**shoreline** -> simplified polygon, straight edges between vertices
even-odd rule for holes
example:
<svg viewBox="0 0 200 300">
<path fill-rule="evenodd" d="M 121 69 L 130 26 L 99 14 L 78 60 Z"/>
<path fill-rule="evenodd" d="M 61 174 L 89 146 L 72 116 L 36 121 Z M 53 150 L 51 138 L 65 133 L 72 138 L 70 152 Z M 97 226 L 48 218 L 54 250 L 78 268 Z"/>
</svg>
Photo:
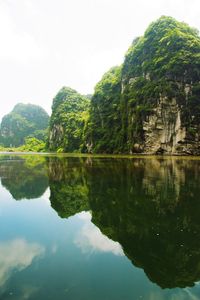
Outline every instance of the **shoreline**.
<svg viewBox="0 0 200 300">
<path fill-rule="evenodd" d="M 61 157 L 65 158 L 64 157 L 68 158 L 72 157 L 77 158 L 81 157 L 90 158 L 107 158 L 124 159 L 145 158 L 170 159 L 168 158 L 185 159 L 200 160 L 200 156 L 191 155 L 183 154 L 165 154 L 161 155 L 141 153 L 139 154 L 99 154 L 79 153 L 66 153 L 46 152 L 6 152 L 0 151 L 0 156 L 38 156 Z"/>
</svg>

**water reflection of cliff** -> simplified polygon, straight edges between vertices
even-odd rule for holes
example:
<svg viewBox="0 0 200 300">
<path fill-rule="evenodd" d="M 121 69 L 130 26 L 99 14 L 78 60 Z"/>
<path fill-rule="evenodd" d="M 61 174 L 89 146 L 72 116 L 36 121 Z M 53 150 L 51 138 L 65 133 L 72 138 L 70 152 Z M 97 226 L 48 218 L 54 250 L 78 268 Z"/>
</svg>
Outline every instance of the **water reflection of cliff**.
<svg viewBox="0 0 200 300">
<path fill-rule="evenodd" d="M 31 199 L 38 198 L 43 195 L 46 190 L 48 186 L 48 174 L 47 170 L 46 161 L 44 157 L 40 156 L 0 156 L 0 172 L 1 184 L 10 192 L 14 199 L 18 200 L 25 199 Z"/>
<path fill-rule="evenodd" d="M 93 214 L 93 222 L 101 228 L 102 232 L 106 234 L 111 238 L 118 241 L 122 246 L 126 255 L 130 258 L 134 265 L 143 268 L 145 272 L 152 281 L 158 283 L 162 288 L 183 287 L 193 285 L 195 281 L 200 280 L 200 242 L 198 238 L 200 231 L 200 222 L 199 218 L 200 208 L 200 204 L 198 198 L 200 183 L 198 177 L 200 166 L 197 162 L 174 160 L 154 160 L 147 159 L 141 160 L 130 161 L 125 164 L 119 164 L 112 167 L 107 166 L 106 173 L 104 168 L 96 174 L 96 179 L 91 188 L 90 203 Z M 93 173 L 91 177 L 95 177 Z"/>
<path fill-rule="evenodd" d="M 61 217 L 67 217 L 81 211 L 90 209 L 92 213 L 92 222 L 98 226 L 103 233 L 113 240 L 121 244 L 125 253 L 135 266 L 143 268 L 149 279 L 164 288 L 182 287 L 191 286 L 200 279 L 200 203 L 199 199 L 200 187 L 200 161 L 174 159 L 138 159 L 128 160 L 94 159 L 83 159 L 49 159 L 49 170 L 51 197 L 50 199 L 53 207 Z"/>
<path fill-rule="evenodd" d="M 86 171 L 84 167 L 83 160 L 78 158 L 63 159 L 55 157 L 53 158 L 48 158 L 49 174 L 50 196 L 51 206 L 57 211 L 59 216 L 65 218 L 72 216 L 77 213 L 89 209 L 88 200 L 88 187 L 86 181 Z"/>
<path fill-rule="evenodd" d="M 124 252 L 134 265 L 143 269 L 151 281 L 164 288 L 182 287 L 191 286 L 200 279 L 200 203 L 199 199 L 200 191 L 200 160 L 179 159 L 174 158 L 168 159 L 151 158 L 121 159 L 69 158 L 31 156 L 20 157 L 6 156 L 0 158 L 0 174 L 2 185 L 12 194 L 15 199 L 28 199 L 40 197 L 45 191 L 49 183 L 50 189 L 50 199 L 52 207 L 57 211 L 60 217 L 67 218 L 79 212 L 90 210 L 92 214 L 92 222 L 109 238 L 120 243 Z"/>
</svg>

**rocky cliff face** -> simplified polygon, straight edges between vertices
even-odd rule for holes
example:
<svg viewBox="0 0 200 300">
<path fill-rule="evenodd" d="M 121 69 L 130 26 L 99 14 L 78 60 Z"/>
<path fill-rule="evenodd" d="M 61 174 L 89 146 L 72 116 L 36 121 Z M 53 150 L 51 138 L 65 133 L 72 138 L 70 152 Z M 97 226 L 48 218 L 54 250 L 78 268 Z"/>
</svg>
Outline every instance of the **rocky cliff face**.
<svg viewBox="0 0 200 300">
<path fill-rule="evenodd" d="M 153 114 L 149 115 L 143 123 L 144 137 L 145 137 L 144 144 L 145 144 L 144 149 L 145 152 L 153 152 L 153 153 L 166 151 L 167 152 L 172 152 L 176 151 L 177 144 L 185 138 L 185 128 L 181 128 L 180 110 L 177 104 L 176 99 L 169 100 L 164 98 L 161 98 L 157 106 L 154 110 Z"/>
<path fill-rule="evenodd" d="M 136 141 L 133 145 L 133 149 L 130 149 L 130 153 L 139 152 L 149 154 L 183 154 L 200 155 L 200 129 L 199 125 L 198 112 L 190 108 L 191 111 L 188 111 L 189 107 L 187 103 L 188 99 L 188 88 L 192 95 L 192 86 L 184 85 L 185 96 L 183 96 L 182 103 L 179 102 L 176 97 L 168 98 L 170 97 L 160 95 L 160 98 L 156 101 L 151 110 L 144 116 L 140 116 L 141 120 L 141 132 L 140 143 L 133 137 L 133 141 Z M 136 115 L 134 111 L 133 116 Z"/>
<path fill-rule="evenodd" d="M 63 142 L 64 134 L 64 126 L 63 126 L 59 124 L 54 124 L 51 128 L 50 132 L 49 133 L 49 145 L 50 149 L 58 149 Z"/>
<path fill-rule="evenodd" d="M 200 155 L 200 128 L 199 126 L 200 116 L 200 39 L 198 33 L 184 23 L 178 22 L 172 18 L 168 17 L 162 17 L 150 25 L 143 36 L 135 41 L 128 51 L 122 69 L 122 77 L 123 87 L 122 96 L 126 109 L 126 114 L 128 111 L 127 139 L 129 152 L 140 152 L 152 154 L 185 154 Z"/>
<path fill-rule="evenodd" d="M 182 109 L 177 103 L 176 98 L 170 99 L 161 97 L 158 103 L 156 108 L 154 108 L 152 113 L 143 121 L 144 141 L 140 147 L 143 151 L 145 153 L 161 154 L 165 153 L 170 154 L 187 154 L 200 155 L 200 147 L 199 132 L 197 127 L 195 137 L 191 137 L 187 127 L 183 124 L 182 117 Z"/>
</svg>

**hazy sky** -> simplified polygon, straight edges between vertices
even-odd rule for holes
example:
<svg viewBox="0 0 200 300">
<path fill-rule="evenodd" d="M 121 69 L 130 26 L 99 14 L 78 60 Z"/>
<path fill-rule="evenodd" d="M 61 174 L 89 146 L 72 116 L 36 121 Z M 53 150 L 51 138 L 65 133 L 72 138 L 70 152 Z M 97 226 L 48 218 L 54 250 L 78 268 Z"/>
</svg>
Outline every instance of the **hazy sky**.
<svg viewBox="0 0 200 300">
<path fill-rule="evenodd" d="M 62 86 L 69 86 L 84 94 L 92 93 L 95 85 L 109 68 L 122 63 L 124 55 L 134 38 L 143 34 L 149 23 L 163 15 L 171 15 L 180 21 L 184 21 L 200 30 L 200 0 L 0 0 L 0 101 L 1 105 L 0 118 L 11 110 L 16 103 L 20 102 L 40 104 L 50 113 L 53 98 Z"/>
</svg>

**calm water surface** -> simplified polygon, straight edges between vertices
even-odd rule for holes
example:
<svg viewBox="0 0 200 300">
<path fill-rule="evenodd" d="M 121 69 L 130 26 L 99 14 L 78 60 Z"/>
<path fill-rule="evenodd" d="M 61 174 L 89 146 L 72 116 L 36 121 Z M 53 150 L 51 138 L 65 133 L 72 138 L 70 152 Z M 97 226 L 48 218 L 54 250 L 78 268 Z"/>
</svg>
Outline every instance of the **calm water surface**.
<svg viewBox="0 0 200 300">
<path fill-rule="evenodd" d="M 187 299 L 196 300 L 200 298 L 200 160 L 175 158 L 135 158 L 129 159 L 95 158 L 63 158 L 59 157 L 0 155 L 0 176 L 1 180 L 0 195 L 0 299 L 61 300 L 140 300 Z"/>
</svg>

